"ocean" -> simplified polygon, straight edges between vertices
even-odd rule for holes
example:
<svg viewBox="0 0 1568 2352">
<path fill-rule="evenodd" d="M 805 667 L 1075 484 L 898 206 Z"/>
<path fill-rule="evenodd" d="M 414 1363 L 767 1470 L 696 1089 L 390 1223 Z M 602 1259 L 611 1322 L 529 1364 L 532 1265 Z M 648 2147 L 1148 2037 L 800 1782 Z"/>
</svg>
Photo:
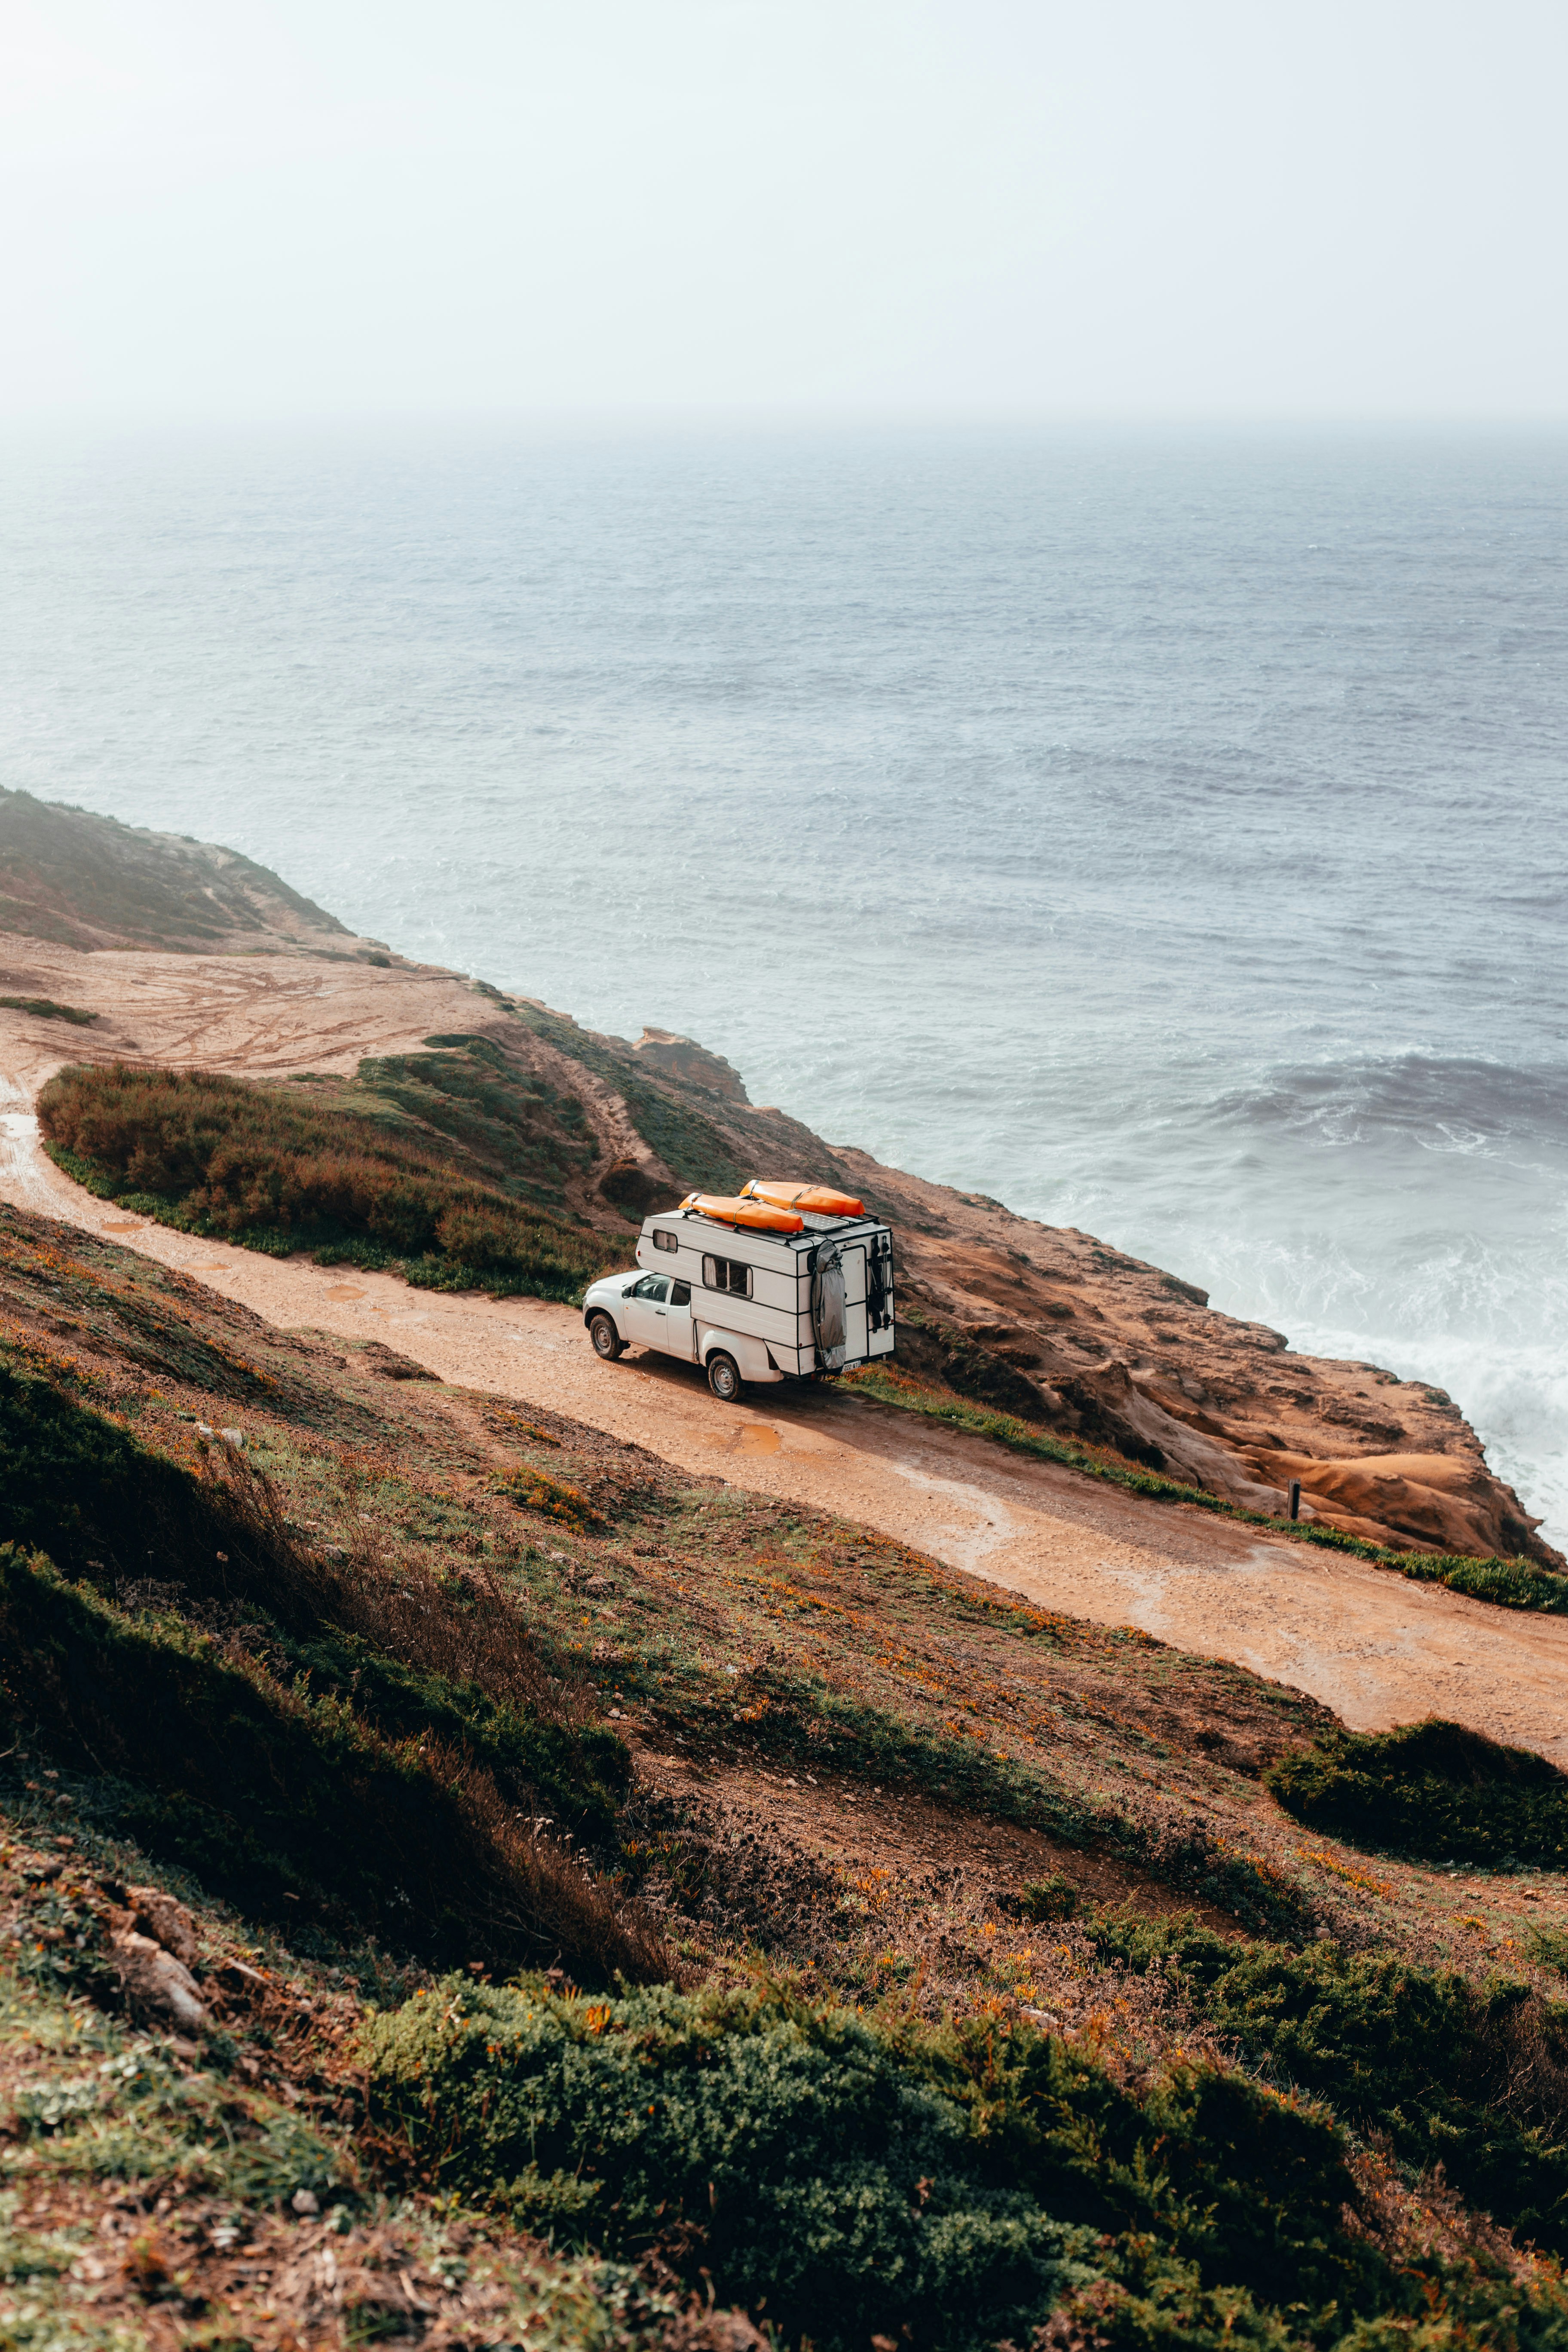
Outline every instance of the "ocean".
<svg viewBox="0 0 1568 2352">
<path fill-rule="evenodd" d="M 242 848 L 363 930 L 636 1037 L 644 1023 L 692 1034 L 737 1064 L 755 1101 L 779 1103 L 836 1140 L 1111 1241 L 1209 1288 L 1218 1307 L 1278 1326 L 1300 1349 L 1366 1360 L 1447 1388 L 1555 1540 L 1568 1542 L 1568 1055 L 1563 843 L 1568 709 L 1568 436 L 1503 434 L 871 430 L 570 438 L 437 425 L 393 432 L 12 441 L 0 519 L 0 779 L 39 794 Z"/>
</svg>

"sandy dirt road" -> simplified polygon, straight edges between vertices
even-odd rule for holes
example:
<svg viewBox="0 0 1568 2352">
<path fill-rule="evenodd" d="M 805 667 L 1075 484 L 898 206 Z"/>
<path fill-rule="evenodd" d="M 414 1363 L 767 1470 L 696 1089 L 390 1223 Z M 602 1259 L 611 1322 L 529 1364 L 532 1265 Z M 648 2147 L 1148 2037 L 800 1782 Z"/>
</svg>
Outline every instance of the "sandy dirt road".
<svg viewBox="0 0 1568 2352">
<path fill-rule="evenodd" d="M 1131 1623 L 1183 1648 L 1226 1658 L 1313 1694 L 1355 1727 L 1380 1727 L 1437 1712 L 1568 1763 L 1568 1621 L 1506 1612 L 1335 1556 L 1267 1538 L 1207 1515 L 1154 1504 L 836 1391 L 752 1390 L 742 1407 L 720 1407 L 694 1369 L 641 1355 L 600 1364 L 574 1311 L 541 1303 L 414 1292 L 395 1278 L 272 1259 L 176 1234 L 96 1202 L 57 1171 L 39 1148 L 32 1096 L 49 1068 L 42 1043 L 0 1073 L 0 1198 L 94 1230 L 195 1276 L 281 1327 L 388 1341 L 447 1380 L 570 1413 L 679 1465 L 859 1521 L 1047 1606 L 1106 1623 Z"/>
</svg>

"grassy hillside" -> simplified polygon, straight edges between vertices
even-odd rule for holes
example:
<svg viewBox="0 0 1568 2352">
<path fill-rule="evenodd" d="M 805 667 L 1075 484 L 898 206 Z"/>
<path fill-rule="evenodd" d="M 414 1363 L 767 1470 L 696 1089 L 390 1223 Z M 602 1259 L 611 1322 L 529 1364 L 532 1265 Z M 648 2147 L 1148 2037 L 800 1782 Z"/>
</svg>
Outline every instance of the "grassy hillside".
<svg viewBox="0 0 1568 2352">
<path fill-rule="evenodd" d="M 1462 1882 L 1402 1853 L 1375 1864 L 1320 1822 L 1306 1834 L 1265 1785 L 1301 1755 L 1359 1762 L 1324 1709 L 1237 1670 L 1025 1607 L 863 1530 L 699 1479 L 554 1415 L 528 1418 L 483 1394 L 384 1380 L 373 1354 L 272 1329 L 186 1278 L 70 1230 L 0 1213 L 0 2326 L 17 2343 L 514 2342 L 737 2348 L 761 2340 L 706 2313 L 736 2304 L 789 2345 L 1331 2347 L 1568 2346 L 1556 2257 L 1568 2250 L 1568 2015 L 1534 1885 L 1490 1856 Z M 184 1936 L 159 1889 L 189 1906 L 189 2022 L 163 2008 L 152 1977 Z"/>
<path fill-rule="evenodd" d="M 43 1088 L 37 1110 L 47 1150 L 64 1171 L 99 1194 L 170 1224 L 279 1254 L 310 1249 L 320 1262 L 395 1268 L 417 1286 L 568 1298 L 626 1254 L 565 1219 L 563 1181 L 595 1156 L 579 1102 L 511 1069 L 493 1046 L 476 1037 L 432 1039 L 430 1052 L 363 1063 L 356 1080 L 302 1077 L 267 1086 L 212 1074 L 116 1066 L 68 1068 Z"/>
<path fill-rule="evenodd" d="M 39 801 L 25 792 L 0 789 L 0 929 L 86 948 L 107 945 L 222 948 L 243 936 L 270 929 L 316 941 L 352 940 L 345 927 L 265 868 L 237 853 L 126 824 L 77 808 Z"/>
</svg>

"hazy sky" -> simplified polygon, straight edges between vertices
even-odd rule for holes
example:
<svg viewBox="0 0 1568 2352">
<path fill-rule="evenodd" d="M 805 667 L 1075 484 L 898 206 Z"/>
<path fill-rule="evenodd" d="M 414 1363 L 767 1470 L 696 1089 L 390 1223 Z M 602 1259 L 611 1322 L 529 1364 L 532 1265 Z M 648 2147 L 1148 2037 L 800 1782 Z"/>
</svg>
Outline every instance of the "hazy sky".
<svg viewBox="0 0 1568 2352">
<path fill-rule="evenodd" d="M 0 0 L 1 320 L 5 413 L 91 412 L 141 418 L 316 416 L 427 411 L 736 412 L 1121 417 L 1561 416 L 1568 410 L 1568 140 L 1563 130 L 1568 21 L 1563 0 Z"/>
</svg>

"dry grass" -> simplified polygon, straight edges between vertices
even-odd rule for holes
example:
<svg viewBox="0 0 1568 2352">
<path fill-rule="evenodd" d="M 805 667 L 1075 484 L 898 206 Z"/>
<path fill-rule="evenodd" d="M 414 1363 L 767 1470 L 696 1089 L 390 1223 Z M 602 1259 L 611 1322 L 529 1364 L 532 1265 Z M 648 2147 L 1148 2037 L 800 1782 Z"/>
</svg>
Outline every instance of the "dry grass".
<svg viewBox="0 0 1568 2352">
<path fill-rule="evenodd" d="M 48 1083 L 38 1098 L 39 1123 L 50 1150 L 66 1171 L 104 1195 L 134 1202 L 143 1213 L 196 1232 L 275 1251 L 304 1249 L 394 1265 L 428 1285 L 571 1298 L 611 1263 L 599 1238 L 523 1204 L 479 1171 L 468 1172 L 447 1141 L 405 1120 L 317 1100 L 296 1086 L 266 1086 L 213 1074 L 115 1066 L 68 1068 Z"/>
</svg>

